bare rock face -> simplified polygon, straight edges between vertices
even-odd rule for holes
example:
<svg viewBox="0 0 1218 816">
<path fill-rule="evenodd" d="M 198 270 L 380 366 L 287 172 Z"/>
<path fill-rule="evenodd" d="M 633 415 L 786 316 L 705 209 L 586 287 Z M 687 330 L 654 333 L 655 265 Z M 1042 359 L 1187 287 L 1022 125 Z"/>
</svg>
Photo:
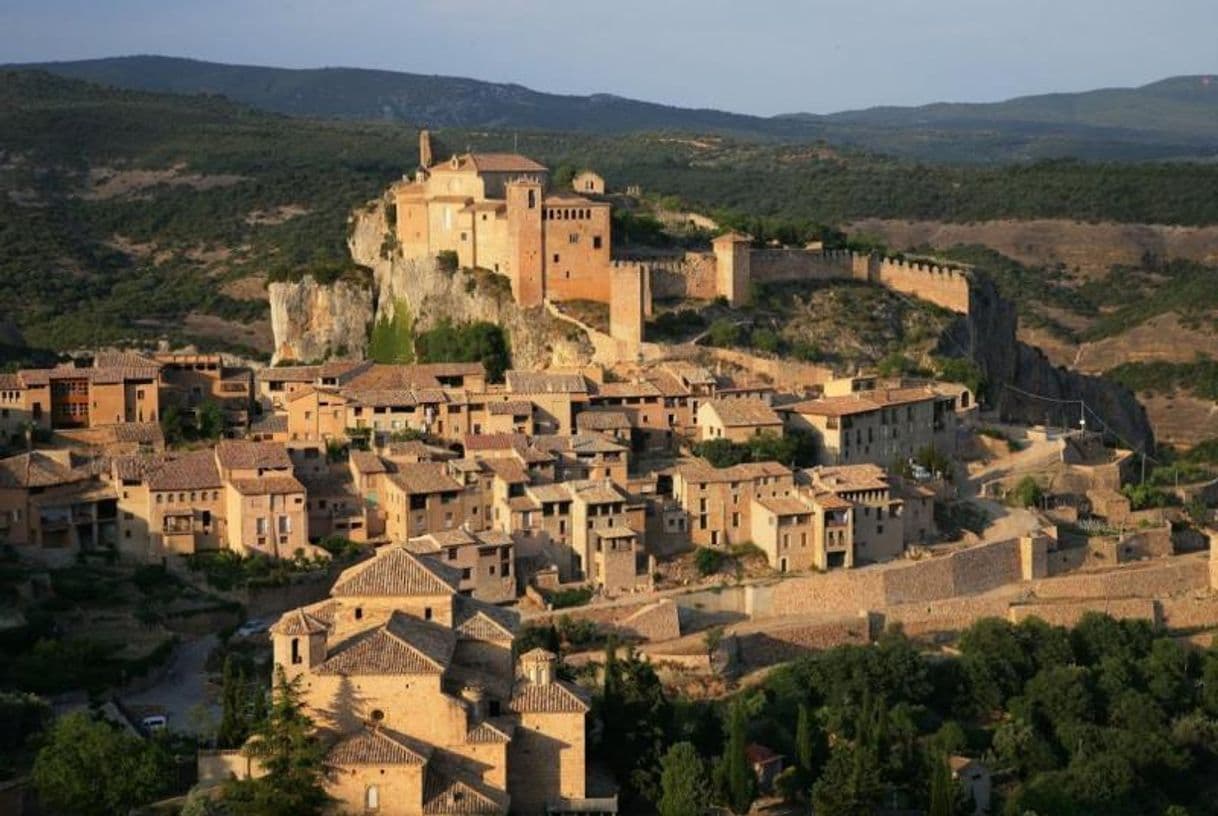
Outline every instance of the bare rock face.
<svg viewBox="0 0 1218 816">
<path fill-rule="evenodd" d="M 409 311 L 408 317 L 416 331 L 426 331 L 445 318 L 457 324 L 483 320 L 501 326 L 508 335 L 514 368 L 537 368 L 584 365 L 591 361 L 594 350 L 584 333 L 574 325 L 553 317 L 542 307 L 524 309 L 515 304 L 507 278 L 484 270 L 442 271 L 433 258 L 407 259 L 391 249 L 390 232 L 384 201 L 375 201 L 352 214 L 349 247 L 354 261 L 373 270 L 375 294 L 375 322 L 394 320 L 401 308 Z"/>
<path fill-rule="evenodd" d="M 301 280 L 296 282 L 277 282 L 269 284 L 268 291 L 275 348 L 272 364 L 283 361 L 312 362 L 333 356 L 346 357 L 361 357 L 365 354 L 374 311 L 373 291 L 355 282 L 341 280 L 328 284 L 319 284 L 309 275 Z"/>
</svg>

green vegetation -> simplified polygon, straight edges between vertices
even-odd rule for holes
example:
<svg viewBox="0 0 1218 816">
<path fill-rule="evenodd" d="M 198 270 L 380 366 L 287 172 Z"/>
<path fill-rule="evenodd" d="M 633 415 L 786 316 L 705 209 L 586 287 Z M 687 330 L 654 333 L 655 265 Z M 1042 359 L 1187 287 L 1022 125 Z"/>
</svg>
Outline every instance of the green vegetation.
<svg viewBox="0 0 1218 816">
<path fill-rule="evenodd" d="M 585 605 L 591 601 L 594 593 L 591 587 L 585 586 L 558 590 L 550 593 L 546 596 L 547 601 L 552 609 L 561 609 Z"/>
<path fill-rule="evenodd" d="M 93 719 L 89 713 L 77 712 L 60 717 L 50 729 L 34 763 L 32 778 L 43 803 L 59 812 L 81 816 L 111 816 L 151 802 L 170 793 L 176 784 L 177 775 L 171 752 L 163 739 L 157 738 L 147 741 L 124 732 L 110 723 Z"/>
<path fill-rule="evenodd" d="M 1122 384 L 1136 392 L 1169 395 L 1184 389 L 1202 399 L 1218 401 L 1218 362 L 1208 357 L 1199 355 L 1192 363 L 1151 362 L 1132 362 L 1122 364 L 1105 372 L 1106 377 Z"/>
<path fill-rule="evenodd" d="M 255 779 L 235 780 L 226 783 L 222 797 L 227 811 L 242 816 L 303 816 L 320 813 L 330 800 L 324 789 L 326 747 L 317 737 L 313 721 L 304 713 L 299 688 L 299 678 L 289 681 L 281 667 L 277 667 L 271 707 L 265 719 L 255 730 L 243 751 L 267 770 L 265 775 Z"/>
<path fill-rule="evenodd" d="M 700 547 L 696 550 L 694 559 L 695 565 L 700 575 L 705 576 L 717 573 L 721 568 L 727 557 L 726 553 L 721 550 L 708 547 Z"/>
<path fill-rule="evenodd" d="M 1030 476 L 1024 476 L 1010 493 L 1008 499 L 1013 506 L 1026 508 L 1036 506 L 1042 501 L 1043 491 L 1039 484 Z"/>
<path fill-rule="evenodd" d="M 327 557 L 308 558 L 300 550 L 291 558 L 272 559 L 262 555 L 243 556 L 231 550 L 222 550 L 214 552 L 200 552 L 187 557 L 187 565 L 191 571 L 201 573 L 209 585 L 225 592 L 240 587 L 281 586 L 292 581 L 295 576 L 324 572 L 333 562 Z"/>
<path fill-rule="evenodd" d="M 490 382 L 502 382 L 504 372 L 510 368 L 511 362 L 508 340 L 502 328 L 490 322 L 480 321 L 456 325 L 444 317 L 435 328 L 419 334 L 415 341 L 418 361 L 424 363 L 447 362 L 481 362 L 485 367 Z"/>
<path fill-rule="evenodd" d="M 414 341 L 413 320 L 408 304 L 403 300 L 399 299 L 394 302 L 394 311 L 392 319 L 382 316 L 375 324 L 371 333 L 368 349 L 368 358 L 380 363 L 414 363 Z"/>
<path fill-rule="evenodd" d="M 747 462 L 761 462 L 774 461 L 799 467 L 808 467 L 814 465 L 816 460 L 816 440 L 813 434 L 797 430 L 789 430 L 781 436 L 768 431 L 752 436 L 745 444 L 725 439 L 715 439 L 696 443 L 691 447 L 694 455 L 706 459 L 714 468 L 723 468 Z"/>
<path fill-rule="evenodd" d="M 680 742 L 671 746 L 660 761 L 662 795 L 657 803 L 658 816 L 696 816 L 707 811 L 710 797 L 705 767 L 694 746 L 688 742 Z"/>
<path fill-rule="evenodd" d="M 647 342 L 682 342 L 703 331 L 708 326 L 704 317 L 699 311 L 691 309 L 681 309 L 674 311 L 660 313 L 644 327 Z"/>
</svg>

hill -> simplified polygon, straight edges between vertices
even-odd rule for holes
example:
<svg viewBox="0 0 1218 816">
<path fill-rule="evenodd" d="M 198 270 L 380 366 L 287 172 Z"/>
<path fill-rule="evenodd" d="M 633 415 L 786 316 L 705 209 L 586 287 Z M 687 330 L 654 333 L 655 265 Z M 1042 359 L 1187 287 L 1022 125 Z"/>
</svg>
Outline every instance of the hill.
<svg viewBox="0 0 1218 816">
<path fill-rule="evenodd" d="M 0 343 L 58 350 L 123 341 L 167 340 L 266 355 L 271 349 L 264 281 L 305 275 L 360 278 L 347 253 L 348 214 L 418 163 L 416 132 L 397 123 L 290 118 L 245 107 L 223 98 L 116 90 L 34 71 L 0 72 L 0 283 Z M 602 171 L 615 191 L 634 183 L 670 209 L 699 211 L 762 238 L 797 244 L 819 236 L 839 245 L 844 238 L 833 226 L 868 217 L 970 222 L 993 218 L 1073 217 L 1131 223 L 1218 224 L 1218 166 L 1195 164 L 1093 164 L 1065 161 L 996 167 L 922 165 L 821 146 L 757 142 L 718 136 L 686 137 L 671 133 L 615 135 L 442 129 L 435 133 L 441 155 L 453 147 L 489 150 L 518 148 L 555 168 L 556 177 L 587 165 Z M 647 234 L 647 224 L 622 214 L 614 229 Z"/>
<path fill-rule="evenodd" d="M 908 108 L 888 107 L 826 115 L 797 114 L 763 118 L 714 110 L 681 108 L 603 94 L 580 96 L 543 93 L 520 86 L 460 78 L 352 68 L 289 69 L 231 65 L 160 56 L 134 56 L 13 66 L 46 70 L 60 75 L 130 89 L 187 94 L 218 94 L 261 109 L 295 116 L 396 121 L 432 127 L 512 129 L 614 133 L 668 130 L 754 139 L 805 142 L 820 140 L 919 160 L 985 162 L 1063 157 L 1127 160 L 1213 156 L 1218 150 L 1218 84 L 1209 85 L 1204 77 L 1177 77 L 1137 88 L 1033 96 L 986 104 L 941 104 Z"/>
</svg>

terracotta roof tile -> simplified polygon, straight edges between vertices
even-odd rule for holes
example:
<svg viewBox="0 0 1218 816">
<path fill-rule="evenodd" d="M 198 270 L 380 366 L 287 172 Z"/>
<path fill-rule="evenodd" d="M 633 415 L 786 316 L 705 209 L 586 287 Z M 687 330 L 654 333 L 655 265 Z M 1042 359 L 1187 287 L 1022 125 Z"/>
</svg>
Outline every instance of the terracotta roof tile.
<svg viewBox="0 0 1218 816">
<path fill-rule="evenodd" d="M 325 632 L 328 628 L 326 623 L 302 609 L 296 609 L 285 613 L 280 618 L 270 629 L 271 633 L 292 636 L 305 636 Z"/>
<path fill-rule="evenodd" d="M 389 479 L 402 490 L 411 495 L 460 491 L 463 486 L 449 475 L 443 463 L 429 462 L 411 462 L 401 464 L 396 472 L 389 474 Z"/>
<path fill-rule="evenodd" d="M 328 764 L 341 766 L 360 765 L 424 765 L 431 756 L 431 747 L 382 726 L 364 729 L 343 739 L 334 745 L 327 754 Z"/>
<path fill-rule="evenodd" d="M 362 675 L 442 674 L 450 663 L 456 641 L 456 634 L 446 627 L 399 613 L 394 613 L 388 622 L 382 626 L 356 635 L 339 645 L 314 671 L 319 674 Z"/>
<path fill-rule="evenodd" d="M 510 704 L 511 710 L 522 713 L 584 713 L 591 709 L 584 691 L 572 684 L 559 680 L 546 684 L 536 684 L 527 680 L 523 680 L 516 685 Z"/>
<path fill-rule="evenodd" d="M 782 420 L 768 404 L 756 399 L 716 399 L 702 403 L 706 408 L 716 414 L 723 425 L 732 427 L 762 425 L 769 426 L 782 425 Z"/>
<path fill-rule="evenodd" d="M 221 467 L 227 469 L 281 469 L 292 470 L 292 462 L 284 445 L 276 442 L 258 442 L 246 440 L 223 440 L 216 445 L 216 459 Z"/>
<path fill-rule="evenodd" d="M 213 452 L 209 450 L 201 450 L 173 458 L 163 459 L 158 466 L 151 466 L 147 471 L 144 479 L 151 490 L 183 490 L 221 487 L 222 483 L 216 464 Z"/>
<path fill-rule="evenodd" d="M 445 775 L 436 768 L 429 766 L 426 774 L 423 798 L 423 813 L 429 816 L 488 816 L 506 813 L 506 804 L 475 788 L 473 784 Z"/>
<path fill-rule="evenodd" d="M 561 393 L 584 394 L 589 390 L 587 381 L 581 374 L 523 371 L 513 371 L 506 372 L 505 378 L 508 391 L 512 393 L 525 394 L 548 393 Z"/>
<path fill-rule="evenodd" d="M 305 485 L 292 476 L 265 476 L 258 478 L 238 479 L 232 480 L 231 485 L 240 494 L 249 496 L 254 495 L 280 495 L 306 492 Z"/>
<path fill-rule="evenodd" d="M 76 482 L 85 479 L 84 475 L 42 453 L 35 451 L 0 460 L 0 487 L 19 488 L 45 487 Z"/>
<path fill-rule="evenodd" d="M 421 558 L 399 546 L 392 545 L 380 549 L 374 558 L 349 568 L 340 575 L 330 593 L 334 596 L 384 596 L 397 597 L 427 595 L 452 595 L 460 583 L 460 572 L 433 560 Z"/>
</svg>

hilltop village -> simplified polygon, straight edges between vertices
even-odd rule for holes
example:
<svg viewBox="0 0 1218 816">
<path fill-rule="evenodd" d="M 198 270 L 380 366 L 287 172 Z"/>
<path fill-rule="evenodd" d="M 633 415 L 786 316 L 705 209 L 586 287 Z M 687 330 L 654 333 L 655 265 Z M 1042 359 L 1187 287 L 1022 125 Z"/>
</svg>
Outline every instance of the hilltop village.
<svg viewBox="0 0 1218 816">
<path fill-rule="evenodd" d="M 17 560 L 52 570 L 101 558 L 200 581 L 198 565 L 218 556 L 326 577 L 322 587 L 295 580 L 266 607 L 272 658 L 324 734 L 329 793 L 342 812 L 400 814 L 617 813 L 619 783 L 601 772 L 588 746 L 590 695 L 553 648 L 521 646 L 524 633 L 571 620 L 636 645 L 647 660 L 682 676 L 736 677 L 830 645 L 873 642 L 894 622 L 914 637 L 957 632 L 984 616 L 1069 623 L 1094 610 L 1178 628 L 1218 624 L 1206 557 L 1211 484 L 1179 486 L 1176 506 L 1144 507 L 1122 487 L 1135 479 L 1137 457 L 1092 427 L 1004 425 L 965 382 L 780 363 L 740 352 L 698 356 L 645 339 L 645 324 L 662 298 L 742 306 L 762 282 L 864 281 L 961 316 L 973 307 L 969 270 L 822 248 L 755 247 L 749 236 L 727 230 L 713 239 L 712 250 L 661 259 L 616 257 L 604 181 L 590 170 L 556 191 L 545 167 L 521 155 L 468 153 L 436 160 L 424 134 L 421 167 L 391 188 L 393 252 L 406 261 L 484 270 L 508 283 L 515 306 L 579 324 L 594 348 L 593 360 L 576 368 L 508 369 L 498 382 L 481 362 L 387 363 L 345 358 L 253 368 L 217 355 L 143 350 L 107 351 L 52 367 L 0 374 L 0 432 L 11 454 L 0 461 L 0 532 Z M 199 754 L 200 782 L 260 776 L 259 764 L 232 747 Z M 988 809 L 989 773 L 975 756 L 958 753 L 950 765 L 981 813 Z M 760 790 L 771 790 L 783 757 L 756 743 L 748 751 Z M 608 325 L 598 330 L 563 311 L 576 300 L 607 307 Z"/>
</svg>

